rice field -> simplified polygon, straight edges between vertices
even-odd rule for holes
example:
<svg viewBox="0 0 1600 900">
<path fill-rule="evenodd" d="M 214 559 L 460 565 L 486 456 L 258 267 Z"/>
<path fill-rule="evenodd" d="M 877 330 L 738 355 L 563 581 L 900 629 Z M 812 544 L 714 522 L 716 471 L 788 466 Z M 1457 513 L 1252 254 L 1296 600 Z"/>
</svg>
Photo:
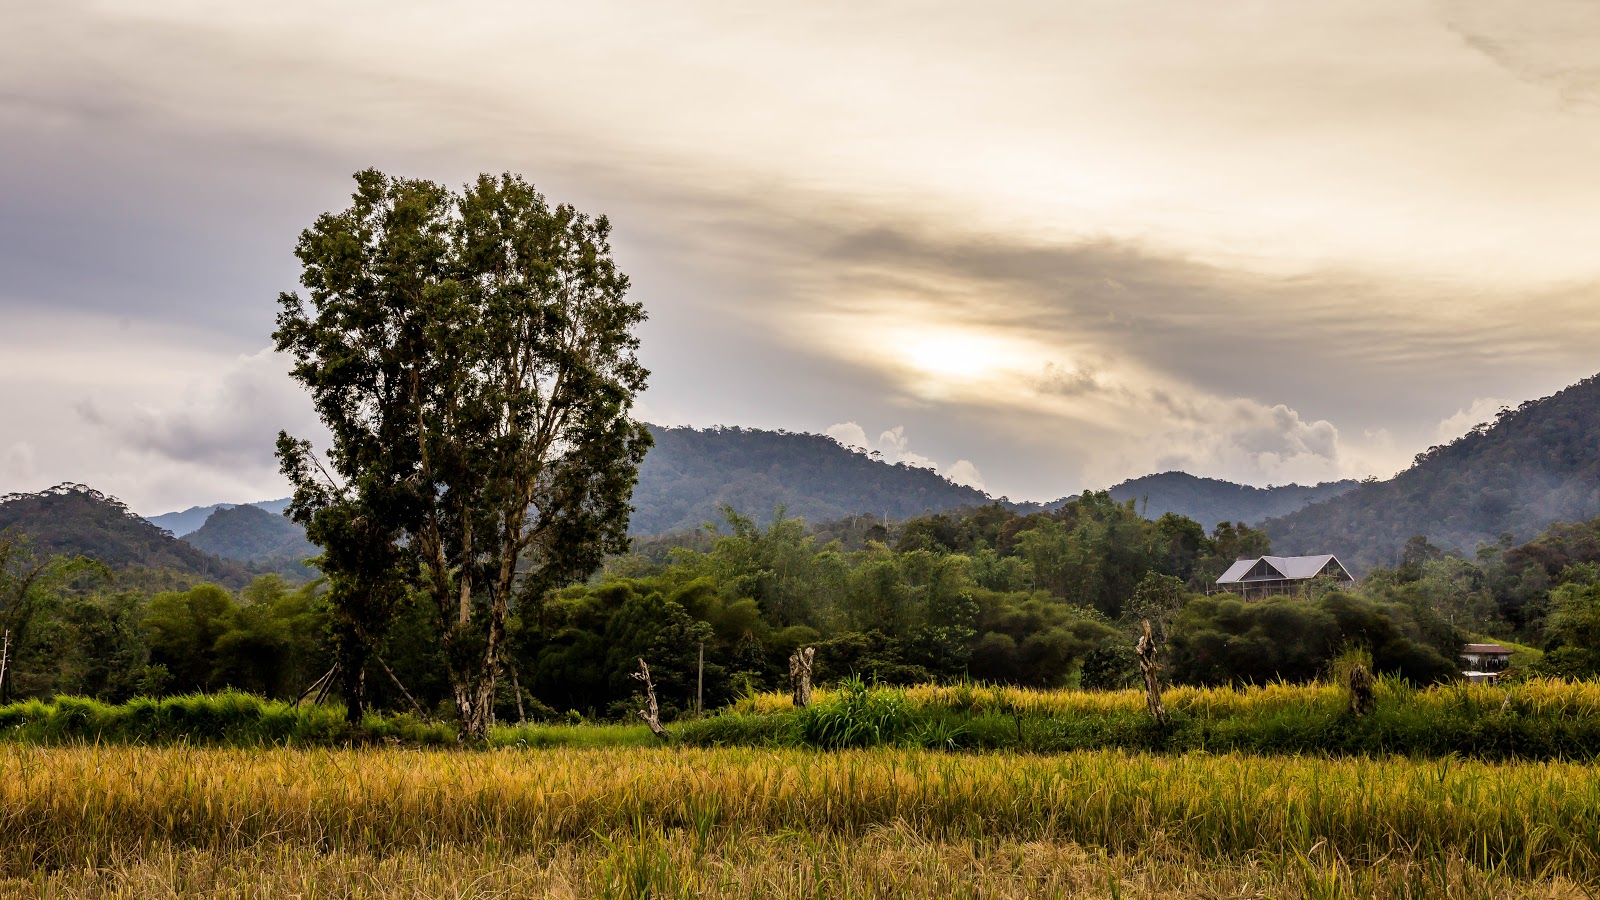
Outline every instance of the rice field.
<svg viewBox="0 0 1600 900">
<path fill-rule="evenodd" d="M 1460 682 L 1418 689 L 1397 678 L 1379 678 L 1377 700 L 1398 703 L 1435 715 L 1465 709 L 1477 712 L 1504 712 L 1539 718 L 1600 718 L 1600 682 L 1537 678 L 1506 685 Z M 1145 714 L 1145 696 L 1142 690 L 1094 691 L 1064 689 L 1050 690 L 970 683 L 951 685 L 919 685 L 896 690 L 913 707 L 1065 718 L 1104 717 Z M 1344 710 L 1348 702 L 1344 688 L 1322 683 L 1306 684 L 1277 683 L 1239 687 L 1169 686 L 1161 695 L 1169 711 L 1205 719 L 1242 718 L 1291 710 L 1318 709 Z M 794 710 L 787 693 L 767 692 L 741 698 L 731 709 L 745 715 L 770 715 Z M 813 695 L 814 702 L 824 704 L 839 698 L 838 688 L 818 688 Z"/>
<path fill-rule="evenodd" d="M 623 897 L 1176 896 L 1261 897 L 1591 896 L 1600 884 L 1600 769 L 1578 763 L 1137 754 L 1108 751 L 1043 756 L 996 753 L 977 755 L 888 748 L 830 753 L 787 749 L 506 749 L 478 752 L 400 748 L 330 749 L 99 746 L 51 747 L 0 743 L 0 896 L 225 896 L 384 897 L 607 896 Z"/>
<path fill-rule="evenodd" d="M 1160 725 L 1151 720 L 1142 691 L 1047 691 L 973 684 L 895 688 L 849 683 L 816 693 L 811 707 L 796 711 L 786 695 L 767 693 L 744 698 L 721 715 L 681 725 L 684 740 L 707 746 L 806 746 L 828 748 L 884 744 L 970 750 L 1011 750 L 1046 753 L 1115 748 L 1133 751 L 1390 756 L 1465 757 L 1496 760 L 1600 760 L 1600 683 L 1539 680 L 1507 685 L 1456 683 L 1417 689 L 1398 679 L 1381 679 L 1370 711 L 1354 714 L 1346 690 L 1326 684 L 1272 684 L 1239 688 L 1173 687 L 1162 694 L 1169 721 Z"/>
</svg>

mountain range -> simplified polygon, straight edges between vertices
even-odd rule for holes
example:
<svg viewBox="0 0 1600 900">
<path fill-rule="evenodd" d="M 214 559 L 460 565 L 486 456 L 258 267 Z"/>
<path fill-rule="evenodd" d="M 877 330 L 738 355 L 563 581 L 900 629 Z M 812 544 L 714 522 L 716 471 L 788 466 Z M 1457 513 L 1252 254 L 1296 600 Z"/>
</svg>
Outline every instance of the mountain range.
<svg viewBox="0 0 1600 900">
<path fill-rule="evenodd" d="M 1262 488 L 1173 471 L 1130 480 L 1110 488 L 1108 492 L 1117 501 L 1134 501 L 1146 517 L 1155 518 L 1169 512 L 1193 519 L 1209 529 L 1222 522 L 1242 522 L 1255 525 L 1270 517 L 1285 515 L 1312 503 L 1336 497 L 1356 487 L 1358 482 L 1351 480 L 1332 481 L 1307 487 L 1295 484 Z M 1053 509 L 1065 501 L 1049 504 Z"/>
<path fill-rule="evenodd" d="M 233 509 L 241 504 L 218 503 L 207 506 L 195 506 L 184 510 L 147 517 L 147 521 L 169 531 L 175 536 L 182 537 L 200 529 L 216 511 Z M 273 514 L 281 514 L 291 501 L 287 498 L 245 504 Z"/>
<path fill-rule="evenodd" d="M 1352 569 L 1394 564 L 1407 539 L 1422 534 L 1443 548 L 1470 551 L 1481 541 L 1527 540 L 1554 521 L 1585 520 L 1600 514 L 1600 375 L 1553 395 L 1508 410 L 1453 442 L 1419 453 L 1411 467 L 1390 480 L 1256 488 L 1174 471 L 1147 476 L 1110 487 L 1113 498 L 1134 501 L 1148 518 L 1174 511 L 1210 528 L 1220 521 L 1239 521 L 1265 528 L 1279 554 L 1335 552 Z M 889 521 L 1000 502 L 1024 512 L 1057 508 L 1070 497 L 1049 504 L 1015 503 L 951 481 L 930 469 L 888 463 L 822 435 L 737 428 L 650 428 L 656 442 L 640 469 L 630 530 L 638 537 L 683 534 L 721 518 L 724 505 L 759 522 L 769 521 L 778 507 L 817 525 L 868 513 Z M 44 550 L 90 554 L 116 566 L 179 571 L 195 577 L 235 584 L 261 571 L 295 572 L 316 551 L 297 526 L 279 515 L 288 501 L 198 507 L 141 520 L 116 501 L 82 485 L 61 485 L 44 492 L 0 497 L 0 526 L 30 531 Z"/>
</svg>

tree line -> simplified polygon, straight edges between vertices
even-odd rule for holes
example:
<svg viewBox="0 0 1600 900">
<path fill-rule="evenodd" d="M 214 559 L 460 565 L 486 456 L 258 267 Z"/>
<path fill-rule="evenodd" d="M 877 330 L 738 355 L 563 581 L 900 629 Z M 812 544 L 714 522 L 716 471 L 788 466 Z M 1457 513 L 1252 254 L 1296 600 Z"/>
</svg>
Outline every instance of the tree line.
<svg viewBox="0 0 1600 900">
<path fill-rule="evenodd" d="M 1040 687 L 1119 688 L 1137 683 L 1133 646 L 1143 620 L 1150 620 L 1161 641 L 1167 678 L 1177 683 L 1234 684 L 1317 678 L 1335 656 L 1355 645 L 1370 650 L 1376 668 L 1424 684 L 1454 676 L 1460 644 L 1476 635 L 1509 636 L 1546 649 L 1546 672 L 1589 678 L 1600 666 L 1600 523 L 1560 525 L 1526 545 L 1485 547 L 1472 561 L 1413 540 L 1400 568 L 1370 572 L 1356 591 L 1318 584 L 1291 597 L 1252 601 L 1204 591 L 1234 558 L 1270 552 L 1264 533 L 1234 522 L 1207 530 L 1182 516 L 1142 519 L 1133 503 L 1090 492 L 1052 512 L 1023 515 L 995 505 L 886 524 L 871 515 L 815 527 L 780 512 L 765 526 L 731 512 L 692 546 L 648 546 L 610 557 L 597 576 L 508 608 L 500 678 L 490 699 L 495 718 L 626 718 L 637 705 L 636 659 L 648 659 L 666 719 L 691 710 L 698 695 L 712 709 L 746 692 L 783 687 L 790 652 L 815 646 L 817 678 L 824 683 L 855 674 L 892 685 L 968 679 Z M 13 630 L 10 697 L 79 693 L 110 699 L 235 687 L 293 700 L 335 662 L 339 613 L 327 578 L 301 587 L 267 575 L 236 594 L 213 585 L 143 594 L 117 589 L 115 577 L 88 561 L 33 555 L 14 534 L 5 540 L 5 626 Z M 403 593 L 367 673 L 369 702 L 401 712 L 416 704 L 433 716 L 458 717 L 434 599 L 423 589 Z M 23 582 L 42 563 L 48 575 Z"/>
</svg>

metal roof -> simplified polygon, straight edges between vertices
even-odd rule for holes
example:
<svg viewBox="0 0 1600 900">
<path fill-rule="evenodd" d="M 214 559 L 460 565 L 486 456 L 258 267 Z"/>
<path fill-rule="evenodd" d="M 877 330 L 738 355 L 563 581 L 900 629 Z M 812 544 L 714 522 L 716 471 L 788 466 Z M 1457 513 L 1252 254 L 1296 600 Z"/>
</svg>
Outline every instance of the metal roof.
<svg viewBox="0 0 1600 900">
<path fill-rule="evenodd" d="M 1247 581 L 1302 580 L 1317 577 L 1331 560 L 1337 563 L 1336 557 L 1330 553 L 1325 555 L 1287 557 L 1267 556 L 1236 561 L 1218 580 L 1218 584 L 1244 583 L 1246 574 L 1258 563 L 1264 561 L 1279 573 L 1281 577 L 1252 578 Z"/>
<path fill-rule="evenodd" d="M 1510 650 L 1502 645 L 1490 643 L 1469 643 L 1464 646 L 1463 650 L 1463 654 L 1511 654 Z"/>
<path fill-rule="evenodd" d="M 1218 578 L 1218 583 L 1234 583 L 1239 581 L 1243 576 L 1259 560 L 1255 559 L 1240 559 L 1233 563 L 1225 573 Z"/>
</svg>

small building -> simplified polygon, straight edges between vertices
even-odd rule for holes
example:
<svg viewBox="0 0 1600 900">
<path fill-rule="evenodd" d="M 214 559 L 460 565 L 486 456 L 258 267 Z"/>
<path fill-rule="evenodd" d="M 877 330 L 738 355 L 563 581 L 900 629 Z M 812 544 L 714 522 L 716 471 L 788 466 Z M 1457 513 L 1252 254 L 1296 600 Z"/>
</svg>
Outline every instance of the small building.
<svg viewBox="0 0 1600 900">
<path fill-rule="evenodd" d="M 1469 643 L 1464 646 L 1460 654 L 1464 678 L 1469 681 L 1478 682 L 1494 682 L 1499 675 L 1510 667 L 1511 650 L 1499 644 L 1489 643 Z"/>
<path fill-rule="evenodd" d="M 1350 584 L 1355 580 L 1345 567 L 1331 554 L 1323 555 L 1282 557 L 1272 556 L 1237 560 L 1217 581 L 1217 588 L 1239 594 L 1247 598 L 1291 594 L 1323 579 L 1336 584 Z"/>
</svg>

